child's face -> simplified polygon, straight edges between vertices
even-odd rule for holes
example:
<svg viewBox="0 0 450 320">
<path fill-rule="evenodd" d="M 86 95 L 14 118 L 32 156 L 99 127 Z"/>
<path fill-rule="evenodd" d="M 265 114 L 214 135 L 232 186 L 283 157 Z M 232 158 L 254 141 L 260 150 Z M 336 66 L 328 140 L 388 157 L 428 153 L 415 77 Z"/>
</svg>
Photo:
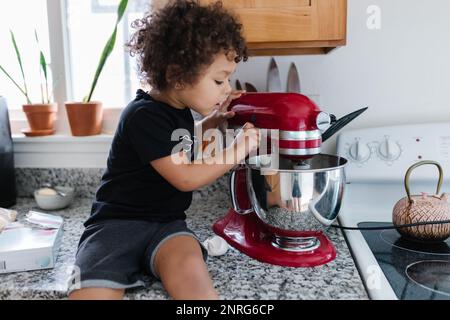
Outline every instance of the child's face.
<svg viewBox="0 0 450 320">
<path fill-rule="evenodd" d="M 215 56 L 214 61 L 201 75 L 196 84 L 188 86 L 178 92 L 180 99 L 190 108 L 204 116 L 209 115 L 214 110 L 215 106 L 223 102 L 232 91 L 229 81 L 230 77 L 234 72 L 238 64 L 234 60 L 234 54 L 231 54 L 227 57 L 223 52 Z"/>
</svg>

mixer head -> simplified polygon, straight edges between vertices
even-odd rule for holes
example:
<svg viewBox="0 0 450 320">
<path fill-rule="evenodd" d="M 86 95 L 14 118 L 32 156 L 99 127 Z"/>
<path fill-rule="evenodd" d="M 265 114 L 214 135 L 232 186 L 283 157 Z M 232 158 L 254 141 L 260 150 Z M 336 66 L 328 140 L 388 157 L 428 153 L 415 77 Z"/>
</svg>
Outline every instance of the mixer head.
<svg viewBox="0 0 450 320">
<path fill-rule="evenodd" d="M 317 105 L 307 97 L 303 95 L 294 93 L 250 93 L 242 96 L 231 103 L 229 109 L 237 114 L 232 119 L 228 120 L 230 126 L 239 127 L 243 125 L 247 122 L 252 122 L 258 129 L 272 129 L 279 130 L 278 141 L 279 153 L 281 157 L 288 158 L 298 162 L 321 153 L 322 135 L 323 131 L 327 129 L 331 122 L 331 118 L 329 114 L 321 111 Z M 268 146 L 272 145 L 269 140 Z M 272 136 L 267 139 L 273 139 Z"/>
</svg>

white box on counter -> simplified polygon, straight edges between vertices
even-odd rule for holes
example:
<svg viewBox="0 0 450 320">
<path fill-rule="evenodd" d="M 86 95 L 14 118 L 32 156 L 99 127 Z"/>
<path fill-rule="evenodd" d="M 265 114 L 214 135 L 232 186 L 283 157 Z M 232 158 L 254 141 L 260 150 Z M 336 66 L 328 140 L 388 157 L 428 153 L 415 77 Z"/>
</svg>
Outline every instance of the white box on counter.
<svg viewBox="0 0 450 320">
<path fill-rule="evenodd" d="M 28 214 L 27 219 L 28 222 L 37 221 L 36 225 L 28 225 L 18 222 L 9 224 L 0 234 L 0 274 L 15 272 L 37 270 L 54 268 L 58 252 L 61 242 L 63 230 L 63 220 L 61 217 L 34 212 L 29 212 L 33 215 Z M 46 227 L 39 226 L 41 220 L 43 224 L 48 223 Z"/>
</svg>

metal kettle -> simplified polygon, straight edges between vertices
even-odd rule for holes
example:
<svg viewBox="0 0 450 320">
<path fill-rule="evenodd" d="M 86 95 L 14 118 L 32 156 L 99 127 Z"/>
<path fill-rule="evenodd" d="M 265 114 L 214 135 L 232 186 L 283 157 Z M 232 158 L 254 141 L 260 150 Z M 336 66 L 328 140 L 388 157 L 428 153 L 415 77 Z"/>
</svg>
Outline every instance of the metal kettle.
<svg viewBox="0 0 450 320">
<path fill-rule="evenodd" d="M 17 193 L 16 188 L 13 145 L 7 106 L 5 98 L 0 95 L 0 207 L 8 208 L 16 204 Z"/>
<path fill-rule="evenodd" d="M 440 191 L 443 181 L 443 170 L 440 164 L 434 161 L 422 161 L 415 164 L 408 169 L 406 173 L 404 183 L 407 195 L 407 197 L 403 198 L 396 203 L 393 210 L 393 220 L 394 226 L 417 223 L 445 221 L 450 220 L 450 205 L 448 202 L 448 195 L 445 193 L 439 196 Z M 436 165 L 439 171 L 439 179 L 437 189 L 435 195 L 429 195 L 423 191 L 421 195 L 410 195 L 409 182 L 411 172 L 416 168 L 427 164 Z M 438 224 L 432 224 L 407 227 L 400 227 L 396 230 L 404 237 L 415 241 L 434 242 L 438 242 L 445 241 L 450 235 L 450 224 Z"/>
</svg>

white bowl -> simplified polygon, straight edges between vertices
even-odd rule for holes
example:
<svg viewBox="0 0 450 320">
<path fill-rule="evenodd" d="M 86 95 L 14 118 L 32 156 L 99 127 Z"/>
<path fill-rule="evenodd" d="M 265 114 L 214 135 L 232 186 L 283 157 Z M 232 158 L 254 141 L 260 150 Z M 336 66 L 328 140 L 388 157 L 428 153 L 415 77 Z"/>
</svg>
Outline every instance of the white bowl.
<svg viewBox="0 0 450 320">
<path fill-rule="evenodd" d="M 53 195 L 39 194 L 41 189 L 34 191 L 34 197 L 39 207 L 44 210 L 57 210 L 65 208 L 71 203 L 74 197 L 75 192 L 74 188 L 68 187 L 59 186 L 55 186 L 55 189 L 67 195 L 63 196 L 58 194 Z"/>
</svg>

